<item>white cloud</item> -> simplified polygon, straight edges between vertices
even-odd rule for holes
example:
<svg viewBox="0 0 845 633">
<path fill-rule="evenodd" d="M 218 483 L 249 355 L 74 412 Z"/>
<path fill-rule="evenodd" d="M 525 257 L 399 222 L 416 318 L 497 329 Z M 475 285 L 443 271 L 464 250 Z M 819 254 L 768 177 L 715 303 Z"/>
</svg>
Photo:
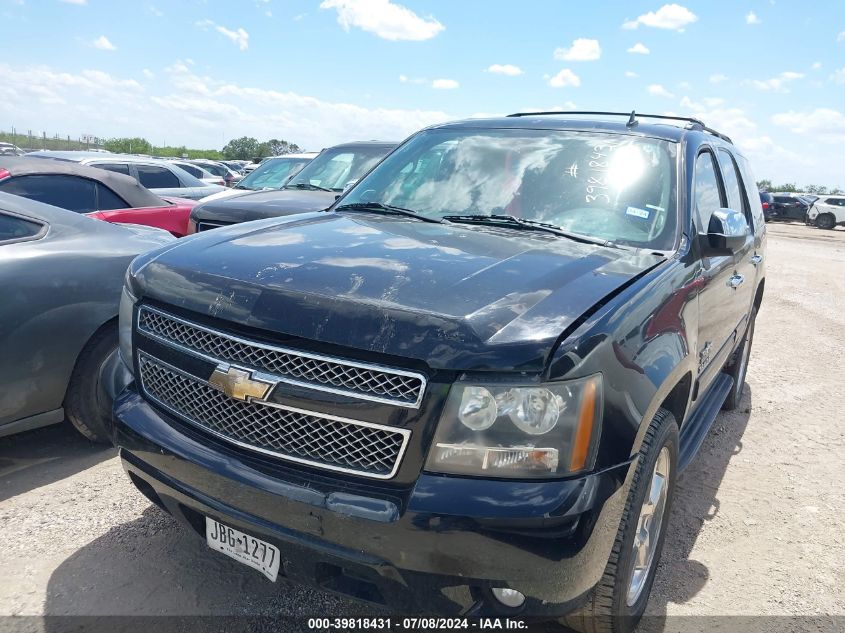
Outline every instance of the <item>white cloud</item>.
<svg viewBox="0 0 845 633">
<path fill-rule="evenodd" d="M 627 49 L 627 53 L 648 55 L 651 51 L 643 44 L 639 42 Z"/>
<path fill-rule="evenodd" d="M 761 24 L 761 20 L 753 11 L 749 11 L 749 12 L 745 17 L 746 24 L 751 25 L 756 25 Z"/>
<path fill-rule="evenodd" d="M 841 84 L 845 84 L 845 66 L 832 74 L 830 78 L 834 83 Z"/>
<path fill-rule="evenodd" d="M 776 77 L 764 80 L 751 80 L 750 84 L 759 90 L 779 92 L 783 93 L 788 92 L 787 84 L 794 81 L 804 78 L 804 74 L 790 71 L 786 71 L 781 73 Z"/>
<path fill-rule="evenodd" d="M 663 86 L 659 84 L 650 84 L 647 89 L 648 93 L 652 95 L 667 98 L 674 98 L 674 95 Z"/>
<path fill-rule="evenodd" d="M 626 77 L 631 78 L 636 78 L 639 76 L 636 72 L 630 71 L 626 71 L 625 74 Z"/>
<path fill-rule="evenodd" d="M 3 63 L 0 59 L 0 75 L 3 79 L 3 97 L 0 101 L 0 120 L 13 120 L 23 129 L 44 129 L 45 121 L 56 121 L 56 107 L 61 106 L 61 128 L 46 128 L 61 135 L 87 133 L 102 137 L 119 136 L 140 136 L 158 144 L 166 140 L 169 144 L 205 148 L 220 148 L 230 137 L 251 136 L 262 139 L 284 138 L 305 148 L 316 150 L 355 138 L 378 139 L 399 141 L 423 127 L 459 117 L 442 111 L 414 109 L 369 108 L 350 103 L 324 100 L 307 95 L 263 89 L 220 80 L 197 73 L 184 61 L 175 62 L 153 82 L 140 82 L 114 76 L 99 70 L 72 72 L 63 68 Z M 220 117 L 229 118 L 225 139 L 221 136 Z"/>
<path fill-rule="evenodd" d="M 840 42 L 845 41 L 845 31 L 841 31 L 837 36 L 837 42 Z"/>
<path fill-rule="evenodd" d="M 712 74 L 709 78 L 709 82 L 716 84 L 725 82 L 729 79 L 726 75 L 719 73 L 715 73 L 717 74 Z"/>
<path fill-rule="evenodd" d="M 155 78 L 155 74 L 150 70 L 146 68 L 142 70 L 142 73 L 146 79 L 151 79 Z"/>
<path fill-rule="evenodd" d="M 147 8 L 148 12 L 152 15 L 156 17 L 161 17 L 165 14 L 155 6 L 150 4 Z"/>
<path fill-rule="evenodd" d="M 555 88 L 570 87 L 578 87 L 582 84 L 580 78 L 573 72 L 569 69 L 565 68 L 555 75 L 555 76 L 548 79 L 548 85 Z"/>
<path fill-rule="evenodd" d="M 811 135 L 813 143 L 819 142 L 840 143 L 845 137 L 845 115 L 837 110 L 826 108 L 817 108 L 808 112 L 800 112 L 790 111 L 773 115 L 772 122 L 776 125 L 788 128 L 791 132 L 801 135 Z"/>
<path fill-rule="evenodd" d="M 641 25 L 650 27 L 677 31 L 682 32 L 686 26 L 697 21 L 698 17 L 687 8 L 675 3 L 664 5 L 657 10 L 643 14 L 634 20 L 627 21 L 621 26 L 626 29 L 636 29 Z"/>
<path fill-rule="evenodd" d="M 195 23 L 196 26 L 205 29 L 212 28 L 219 33 L 237 45 L 240 50 L 244 51 L 248 49 L 249 41 L 249 34 L 245 29 L 241 28 L 234 30 L 229 29 L 208 19 L 204 19 Z"/>
<path fill-rule="evenodd" d="M 76 5 L 79 6 L 83 6 L 87 5 L 87 0 L 59 0 L 62 2 L 66 4 Z"/>
<path fill-rule="evenodd" d="M 399 77 L 400 82 L 420 85 L 429 83 L 428 80 L 423 78 L 412 78 L 402 74 Z"/>
<path fill-rule="evenodd" d="M 818 70 L 822 68 L 822 63 L 818 61 L 816 62 L 814 62 L 811 67 L 812 70 Z"/>
<path fill-rule="evenodd" d="M 336 9 L 338 22 L 347 32 L 352 27 L 356 27 L 390 41 L 405 40 L 419 41 L 431 39 L 444 30 L 444 26 L 432 16 L 420 17 L 409 9 L 390 0 L 324 0 L 320 5 L 320 9 Z"/>
<path fill-rule="evenodd" d="M 500 74 L 510 76 L 517 76 L 523 74 L 524 71 L 518 66 L 510 64 L 493 64 L 487 68 L 487 72 L 495 74 Z"/>
<path fill-rule="evenodd" d="M 573 61 L 591 61 L 598 60 L 601 56 L 601 48 L 598 40 L 585 38 L 579 38 L 574 40 L 569 48 L 564 48 L 560 47 L 554 50 L 554 58 L 558 60 Z"/>
<path fill-rule="evenodd" d="M 101 36 L 92 41 L 91 44 L 94 48 L 101 50 L 105 50 L 112 51 L 116 50 L 116 46 L 113 45 L 105 35 L 101 35 Z"/>
<path fill-rule="evenodd" d="M 436 79 L 432 81 L 432 88 L 440 90 L 450 90 L 459 88 L 460 85 L 458 81 L 451 79 Z"/>
</svg>

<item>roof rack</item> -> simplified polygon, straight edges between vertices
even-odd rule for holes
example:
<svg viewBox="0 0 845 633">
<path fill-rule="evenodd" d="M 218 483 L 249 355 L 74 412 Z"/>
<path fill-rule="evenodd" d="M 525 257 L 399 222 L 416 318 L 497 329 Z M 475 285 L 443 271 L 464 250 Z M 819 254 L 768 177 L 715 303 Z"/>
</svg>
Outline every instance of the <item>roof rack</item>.
<svg viewBox="0 0 845 633">
<path fill-rule="evenodd" d="M 593 111 L 543 111 L 539 112 L 526 112 L 514 113 L 506 116 L 511 117 L 546 116 L 549 115 L 581 115 L 604 116 L 623 116 L 627 118 L 627 127 L 635 127 L 638 122 L 638 118 L 644 118 L 666 120 L 686 121 L 691 124 L 690 129 L 703 131 L 719 138 L 729 143 L 733 144 L 732 140 L 728 136 L 708 127 L 700 120 L 695 118 L 678 116 L 636 113 L 635 111 L 627 112 Z"/>
</svg>

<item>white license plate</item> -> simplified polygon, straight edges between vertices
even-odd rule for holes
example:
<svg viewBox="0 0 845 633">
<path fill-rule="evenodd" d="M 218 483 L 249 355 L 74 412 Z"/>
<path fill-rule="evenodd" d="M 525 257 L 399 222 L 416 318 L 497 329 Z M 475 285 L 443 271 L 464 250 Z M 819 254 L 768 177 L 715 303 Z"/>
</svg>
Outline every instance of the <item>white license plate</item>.
<svg viewBox="0 0 845 633">
<path fill-rule="evenodd" d="M 275 546 L 230 527 L 222 524 L 211 518 L 206 517 L 206 536 L 208 546 L 263 573 L 269 579 L 275 583 L 280 565 L 280 552 Z"/>
</svg>

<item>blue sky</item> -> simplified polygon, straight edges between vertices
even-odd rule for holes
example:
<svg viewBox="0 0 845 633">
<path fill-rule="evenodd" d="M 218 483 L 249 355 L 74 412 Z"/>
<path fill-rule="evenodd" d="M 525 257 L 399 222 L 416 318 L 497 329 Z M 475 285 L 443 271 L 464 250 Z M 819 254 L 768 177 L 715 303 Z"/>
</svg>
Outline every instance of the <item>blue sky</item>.
<svg viewBox="0 0 845 633">
<path fill-rule="evenodd" d="M 681 0 L 677 3 L 656 1 L 492 0 L 184 0 L 180 2 L 93 0 L 0 0 L 3 52 L 0 56 L 0 129 L 45 131 L 64 135 L 143 136 L 157 144 L 220 147 L 233 137 L 283 138 L 311 149 L 360 138 L 400 139 L 424 125 L 456 118 L 544 108 L 606 109 L 695 115 L 733 137 L 752 159 L 758 178 L 845 187 L 840 150 L 845 139 L 845 3 L 841 0 Z"/>
</svg>

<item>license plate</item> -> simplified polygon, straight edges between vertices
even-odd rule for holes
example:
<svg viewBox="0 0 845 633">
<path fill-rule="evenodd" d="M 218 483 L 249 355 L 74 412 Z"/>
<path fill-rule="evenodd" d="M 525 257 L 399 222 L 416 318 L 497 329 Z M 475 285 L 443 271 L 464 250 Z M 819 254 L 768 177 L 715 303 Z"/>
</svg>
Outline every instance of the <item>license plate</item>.
<svg viewBox="0 0 845 633">
<path fill-rule="evenodd" d="M 270 580 L 275 582 L 280 565 L 280 551 L 271 544 L 251 536 L 233 528 L 222 524 L 211 518 L 206 517 L 206 536 L 208 546 L 240 562 L 261 572 Z"/>
</svg>

